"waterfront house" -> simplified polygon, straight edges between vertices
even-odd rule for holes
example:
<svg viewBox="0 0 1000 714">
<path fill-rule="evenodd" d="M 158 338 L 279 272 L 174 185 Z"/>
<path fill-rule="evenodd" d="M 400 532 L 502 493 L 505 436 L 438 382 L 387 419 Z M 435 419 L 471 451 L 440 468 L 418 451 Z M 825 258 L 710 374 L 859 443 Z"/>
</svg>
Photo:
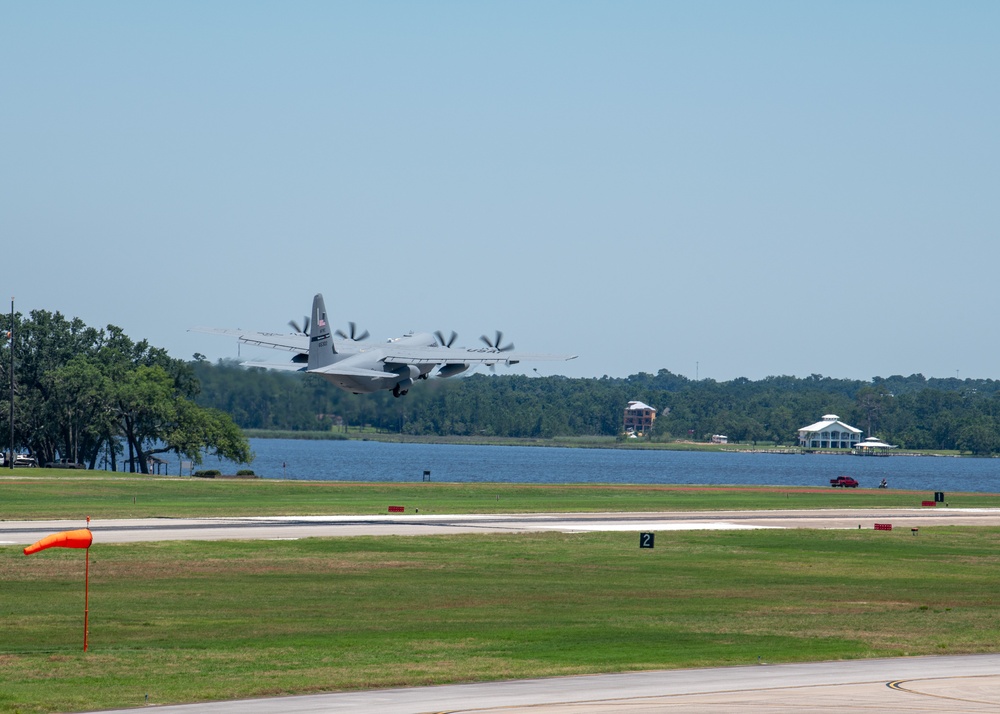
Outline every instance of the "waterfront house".
<svg viewBox="0 0 1000 714">
<path fill-rule="evenodd" d="M 650 432 L 656 417 L 656 409 L 640 401 L 629 401 L 624 413 L 623 428 L 624 433 L 639 436 Z"/>
<path fill-rule="evenodd" d="M 855 449 L 861 440 L 862 430 L 842 422 L 839 416 L 834 414 L 823 415 L 822 420 L 798 430 L 798 436 L 799 446 L 805 449 Z"/>
</svg>

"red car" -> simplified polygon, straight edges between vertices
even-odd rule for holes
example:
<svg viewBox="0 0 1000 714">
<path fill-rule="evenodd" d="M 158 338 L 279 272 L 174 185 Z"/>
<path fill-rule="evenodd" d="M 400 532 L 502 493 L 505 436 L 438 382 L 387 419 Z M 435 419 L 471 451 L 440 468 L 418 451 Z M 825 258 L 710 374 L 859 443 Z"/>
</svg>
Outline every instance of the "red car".
<svg viewBox="0 0 1000 714">
<path fill-rule="evenodd" d="M 859 486 L 859 483 L 854 478 L 847 476 L 838 476 L 837 478 L 829 480 L 831 487 L 855 488 Z"/>
</svg>

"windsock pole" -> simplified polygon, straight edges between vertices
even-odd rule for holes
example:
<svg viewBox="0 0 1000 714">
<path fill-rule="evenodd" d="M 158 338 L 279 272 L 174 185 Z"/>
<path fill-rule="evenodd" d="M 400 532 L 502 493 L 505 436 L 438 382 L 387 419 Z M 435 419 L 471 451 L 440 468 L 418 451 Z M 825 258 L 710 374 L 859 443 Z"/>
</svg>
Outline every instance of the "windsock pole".
<svg viewBox="0 0 1000 714">
<path fill-rule="evenodd" d="M 89 606 L 89 547 L 85 549 L 85 599 L 84 622 L 84 632 L 83 651 L 87 653 L 88 645 Z M 87 519 L 88 531 L 89 529 L 90 517 L 88 514 Z"/>
<path fill-rule="evenodd" d="M 92 543 L 93 537 L 89 529 L 90 517 L 87 517 L 88 528 L 72 531 L 65 531 L 47 536 L 24 549 L 24 554 L 29 555 L 51 547 L 82 548 L 86 550 L 85 569 L 85 597 L 84 620 L 84 643 L 83 648 L 86 653 L 88 646 L 89 604 L 89 548 Z"/>
</svg>

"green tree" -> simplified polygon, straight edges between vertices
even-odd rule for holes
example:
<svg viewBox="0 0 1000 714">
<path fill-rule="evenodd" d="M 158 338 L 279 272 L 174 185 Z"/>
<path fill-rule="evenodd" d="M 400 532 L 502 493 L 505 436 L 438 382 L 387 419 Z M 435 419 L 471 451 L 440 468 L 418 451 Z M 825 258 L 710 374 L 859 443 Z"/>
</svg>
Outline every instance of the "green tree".
<svg viewBox="0 0 1000 714">
<path fill-rule="evenodd" d="M 967 418 L 958 429 L 956 444 L 959 449 L 970 452 L 974 455 L 987 455 L 996 452 L 1000 446 L 1000 440 L 997 433 L 997 424 L 993 418 L 985 415 Z"/>
<path fill-rule="evenodd" d="M 80 319 L 67 320 L 59 312 L 33 311 L 28 319 L 14 314 L 15 343 L 3 345 L 0 372 L 9 381 L 10 349 L 15 352 L 15 448 L 26 448 L 43 463 L 62 458 L 87 463 L 93 468 L 101 451 L 110 454 L 113 468 L 125 442 L 132 470 L 148 471 L 148 456 L 170 450 L 200 462 L 205 451 L 243 463 L 252 459 L 248 444 L 227 414 L 198 406 L 193 400 L 200 387 L 192 369 L 186 362 L 170 358 L 164 350 L 150 346 L 146 341 L 133 342 L 115 325 L 100 330 L 88 327 Z M 9 430 L 9 398 L 3 400 L 4 413 L 0 421 Z M 2 317 L 0 326 L 10 330 L 11 316 Z"/>
</svg>

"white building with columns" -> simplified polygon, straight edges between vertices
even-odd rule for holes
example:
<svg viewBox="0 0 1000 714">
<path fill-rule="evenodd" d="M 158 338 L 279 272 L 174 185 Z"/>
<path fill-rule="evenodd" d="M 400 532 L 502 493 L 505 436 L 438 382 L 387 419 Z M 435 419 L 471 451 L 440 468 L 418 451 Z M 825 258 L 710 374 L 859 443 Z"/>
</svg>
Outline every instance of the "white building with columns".
<svg viewBox="0 0 1000 714">
<path fill-rule="evenodd" d="M 861 440 L 862 430 L 847 424 L 840 420 L 840 416 L 833 414 L 823 415 L 822 420 L 798 430 L 799 446 L 805 449 L 854 449 Z"/>
</svg>

